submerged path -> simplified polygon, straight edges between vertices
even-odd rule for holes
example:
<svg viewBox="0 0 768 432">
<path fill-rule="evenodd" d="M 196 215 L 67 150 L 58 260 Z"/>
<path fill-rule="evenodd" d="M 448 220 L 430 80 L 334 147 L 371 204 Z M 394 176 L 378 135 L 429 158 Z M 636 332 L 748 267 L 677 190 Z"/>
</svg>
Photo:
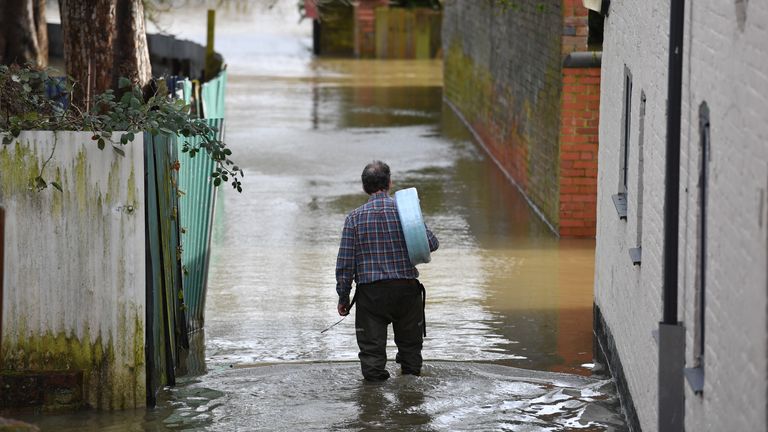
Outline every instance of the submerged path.
<svg viewBox="0 0 768 432">
<path fill-rule="evenodd" d="M 245 173 L 242 195 L 224 189 L 218 194 L 205 331 L 195 335 L 189 375 L 180 379 L 178 387 L 162 392 L 157 410 L 103 414 L 87 413 L 34 419 L 45 429 L 58 430 L 520 430 L 624 430 L 612 382 L 588 377 L 592 353 L 591 313 L 594 242 L 557 240 L 527 206 L 523 198 L 476 145 L 463 125 L 442 103 L 442 67 L 439 61 L 383 61 L 313 60 L 309 52 L 310 36 L 307 26 L 297 27 L 293 1 L 284 1 L 267 13 L 261 9 L 250 15 L 221 12 L 217 44 L 229 63 L 226 138 Z M 425 218 L 442 243 L 431 264 L 419 266 L 428 295 L 424 377 L 399 377 L 393 362 L 388 365 L 395 378 L 381 385 L 367 385 L 360 379 L 352 318 L 324 334 L 319 331 L 337 320 L 334 265 L 344 215 L 367 200 L 359 185 L 362 168 L 374 158 L 390 163 L 395 188 L 417 187 Z M 170 30 L 196 28 L 197 18 L 177 14 Z M 390 359 L 395 357 L 390 333 Z M 201 34 L 181 35 L 202 40 Z"/>
</svg>

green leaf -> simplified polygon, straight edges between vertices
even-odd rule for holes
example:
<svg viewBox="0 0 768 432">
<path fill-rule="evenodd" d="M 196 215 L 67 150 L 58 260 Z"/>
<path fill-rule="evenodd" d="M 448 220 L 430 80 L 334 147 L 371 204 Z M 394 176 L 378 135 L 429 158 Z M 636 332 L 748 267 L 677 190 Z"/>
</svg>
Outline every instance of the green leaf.
<svg viewBox="0 0 768 432">
<path fill-rule="evenodd" d="M 47 188 L 47 184 L 44 179 L 40 176 L 37 176 L 34 180 L 35 183 L 35 187 L 39 190 L 41 190 Z"/>
<path fill-rule="evenodd" d="M 125 157 L 125 153 L 124 150 L 116 146 L 114 146 L 112 147 L 115 152 L 121 156 Z"/>
<path fill-rule="evenodd" d="M 56 189 L 60 192 L 63 192 L 61 185 L 57 182 L 51 182 L 50 184 Z"/>
<path fill-rule="evenodd" d="M 125 77 L 120 77 L 118 83 L 118 87 L 121 89 L 131 86 L 131 80 Z"/>
<path fill-rule="evenodd" d="M 102 150 L 105 148 L 105 142 L 104 138 L 99 138 L 97 144 L 99 149 Z"/>
</svg>

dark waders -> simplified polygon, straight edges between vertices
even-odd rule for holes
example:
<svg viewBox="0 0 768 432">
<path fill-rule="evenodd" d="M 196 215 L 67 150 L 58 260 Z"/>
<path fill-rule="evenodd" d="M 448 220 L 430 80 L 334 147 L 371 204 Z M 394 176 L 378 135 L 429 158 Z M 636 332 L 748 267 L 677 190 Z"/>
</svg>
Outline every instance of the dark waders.
<svg viewBox="0 0 768 432">
<path fill-rule="evenodd" d="M 363 376 L 366 380 L 379 381 L 389 379 L 389 372 L 385 369 L 386 361 L 387 326 L 393 323 L 394 339 L 398 349 L 397 359 L 401 366 L 403 374 L 419 375 L 422 367 L 422 358 L 421 353 L 425 328 L 424 311 L 425 291 L 417 279 L 399 279 L 382 281 L 358 285 L 355 294 L 357 309 L 355 317 L 356 336 L 360 351 L 359 356 Z"/>
</svg>

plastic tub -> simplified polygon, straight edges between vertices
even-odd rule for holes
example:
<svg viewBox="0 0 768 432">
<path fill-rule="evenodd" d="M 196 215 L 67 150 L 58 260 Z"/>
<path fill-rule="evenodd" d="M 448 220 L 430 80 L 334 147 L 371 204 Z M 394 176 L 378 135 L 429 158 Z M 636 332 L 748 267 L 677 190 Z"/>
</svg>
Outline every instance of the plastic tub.
<svg viewBox="0 0 768 432">
<path fill-rule="evenodd" d="M 407 248 L 410 260 L 413 265 L 430 262 L 431 258 L 428 240 L 420 206 L 417 190 L 413 188 L 396 191 L 395 197 L 398 213 L 404 235 Z"/>
</svg>

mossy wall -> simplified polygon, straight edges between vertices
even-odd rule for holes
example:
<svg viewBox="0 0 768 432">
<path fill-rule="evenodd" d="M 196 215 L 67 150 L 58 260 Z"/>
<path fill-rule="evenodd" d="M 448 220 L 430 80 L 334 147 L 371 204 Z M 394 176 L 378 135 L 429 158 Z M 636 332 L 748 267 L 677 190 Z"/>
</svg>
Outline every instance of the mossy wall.
<svg viewBox="0 0 768 432">
<path fill-rule="evenodd" d="M 100 151 L 88 133 L 68 132 L 25 132 L 10 145 L 0 145 L 0 204 L 6 211 L 2 328 L 0 346 L 0 369 L 15 371 L 83 370 L 85 400 L 96 409 L 116 409 L 143 406 L 146 400 L 144 343 L 145 297 L 143 181 L 136 181 L 143 177 L 143 144 L 141 136 L 124 148 L 126 155 L 121 156 L 109 148 Z M 61 192 L 51 187 L 38 192 L 32 185 L 44 162 L 53 153 L 42 175 L 47 181 L 56 181 L 63 187 Z"/>
<path fill-rule="evenodd" d="M 504 171 L 514 180 L 555 231 L 559 221 L 559 149 L 560 103 L 562 83 L 562 52 L 563 12 L 561 0 L 523 0 L 511 2 L 506 6 L 492 0 L 462 1 L 445 2 L 443 29 L 445 97 L 460 113 Z"/>
</svg>

